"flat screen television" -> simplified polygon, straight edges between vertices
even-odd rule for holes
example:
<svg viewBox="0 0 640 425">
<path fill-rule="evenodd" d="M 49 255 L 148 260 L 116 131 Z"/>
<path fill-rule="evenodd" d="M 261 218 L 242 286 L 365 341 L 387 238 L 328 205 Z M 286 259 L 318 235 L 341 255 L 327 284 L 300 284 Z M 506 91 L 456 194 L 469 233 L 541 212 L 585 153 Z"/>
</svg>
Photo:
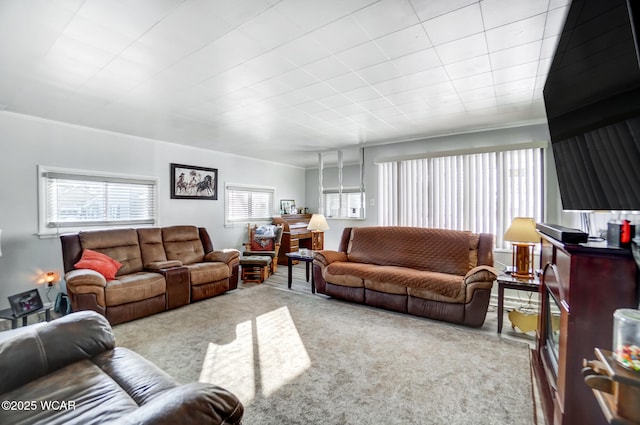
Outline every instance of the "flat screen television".
<svg viewBox="0 0 640 425">
<path fill-rule="evenodd" d="M 563 209 L 585 211 L 640 211 L 640 57 L 638 47 L 638 15 L 640 0 L 573 0 L 544 87 L 544 99 Z"/>
</svg>

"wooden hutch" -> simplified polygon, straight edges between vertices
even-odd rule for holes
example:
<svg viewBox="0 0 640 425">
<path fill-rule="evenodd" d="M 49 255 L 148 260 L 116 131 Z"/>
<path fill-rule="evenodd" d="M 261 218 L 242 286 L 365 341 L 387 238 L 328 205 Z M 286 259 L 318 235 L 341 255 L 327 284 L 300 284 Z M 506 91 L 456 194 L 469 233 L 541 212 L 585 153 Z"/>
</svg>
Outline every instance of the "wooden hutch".
<svg viewBox="0 0 640 425">
<path fill-rule="evenodd" d="M 540 290 L 541 304 L 539 318 L 536 349 L 532 353 L 532 366 L 540 394 L 546 425 L 599 425 L 607 423 L 581 373 L 584 359 L 591 358 L 595 347 L 612 347 L 613 313 L 617 308 L 638 308 L 638 294 L 636 280 L 637 267 L 630 250 L 607 247 L 605 243 L 565 244 L 542 233 L 541 267 L 543 271 Z"/>
<path fill-rule="evenodd" d="M 288 265 L 288 259 L 285 253 L 295 252 L 302 248 L 306 248 L 312 250 L 322 250 L 324 247 L 324 232 L 307 230 L 307 227 L 313 214 L 286 214 L 272 218 L 273 224 L 279 225 L 283 225 L 283 233 L 278 260 L 278 264 L 284 265 Z"/>
</svg>

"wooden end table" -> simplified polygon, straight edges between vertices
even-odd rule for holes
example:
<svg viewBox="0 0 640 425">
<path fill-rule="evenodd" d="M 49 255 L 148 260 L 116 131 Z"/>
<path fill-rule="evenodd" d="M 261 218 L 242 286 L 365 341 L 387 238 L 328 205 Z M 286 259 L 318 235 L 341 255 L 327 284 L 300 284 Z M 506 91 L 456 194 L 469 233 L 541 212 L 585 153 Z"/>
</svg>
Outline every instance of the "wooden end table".
<svg viewBox="0 0 640 425">
<path fill-rule="evenodd" d="M 538 278 L 536 277 L 530 279 L 516 278 L 509 274 L 497 276 L 498 288 L 498 305 L 497 312 L 498 326 L 497 330 L 498 334 L 501 334 L 503 325 L 504 295 L 504 289 L 511 289 L 530 292 L 539 292 L 540 282 Z"/>
<path fill-rule="evenodd" d="M 0 318 L 2 319 L 11 320 L 12 329 L 16 329 L 18 324 L 18 319 L 22 318 L 22 326 L 26 326 L 27 322 L 28 316 L 44 312 L 45 314 L 45 319 L 47 322 L 51 320 L 51 310 L 54 304 L 50 303 L 45 303 L 42 308 L 29 312 L 21 316 L 15 316 L 12 309 L 8 309 L 0 310 Z"/>
<path fill-rule="evenodd" d="M 308 253 L 304 253 L 300 251 L 284 254 L 288 257 L 288 288 L 291 289 L 292 283 L 292 269 L 293 261 L 296 260 L 305 262 L 306 270 L 306 281 L 309 281 L 310 270 L 310 266 L 313 261 L 313 251 L 307 251 Z M 313 276 L 313 273 L 311 273 L 311 285 L 312 293 L 315 294 L 315 284 Z"/>
</svg>

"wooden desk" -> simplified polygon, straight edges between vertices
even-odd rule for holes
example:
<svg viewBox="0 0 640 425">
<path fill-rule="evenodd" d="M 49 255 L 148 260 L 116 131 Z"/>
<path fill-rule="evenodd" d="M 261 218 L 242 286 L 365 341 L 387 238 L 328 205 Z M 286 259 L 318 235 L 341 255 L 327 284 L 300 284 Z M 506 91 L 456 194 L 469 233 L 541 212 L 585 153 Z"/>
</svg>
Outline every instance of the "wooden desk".
<svg viewBox="0 0 640 425">
<path fill-rule="evenodd" d="M 306 248 L 310 250 L 320 250 L 324 249 L 324 241 L 323 232 L 313 231 L 306 229 L 313 214 L 287 214 L 271 218 L 274 225 L 283 225 L 283 234 L 278 257 L 278 264 L 287 265 L 288 261 L 287 253 L 297 252 L 301 248 Z M 293 262 L 297 263 L 298 259 Z"/>
</svg>

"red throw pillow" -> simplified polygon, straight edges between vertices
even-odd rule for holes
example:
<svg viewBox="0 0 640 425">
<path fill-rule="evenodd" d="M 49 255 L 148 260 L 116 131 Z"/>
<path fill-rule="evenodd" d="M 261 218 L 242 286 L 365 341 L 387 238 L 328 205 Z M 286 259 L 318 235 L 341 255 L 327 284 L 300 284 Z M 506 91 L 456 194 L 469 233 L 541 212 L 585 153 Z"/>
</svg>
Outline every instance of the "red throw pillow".
<svg viewBox="0 0 640 425">
<path fill-rule="evenodd" d="M 77 269 L 91 269 L 103 275 L 108 280 L 114 280 L 116 273 L 122 265 L 121 263 L 104 254 L 87 249 L 85 249 L 79 262 L 78 262 L 73 266 Z"/>
<path fill-rule="evenodd" d="M 273 238 L 252 238 L 250 248 L 251 251 L 274 251 L 274 242 Z"/>
</svg>

